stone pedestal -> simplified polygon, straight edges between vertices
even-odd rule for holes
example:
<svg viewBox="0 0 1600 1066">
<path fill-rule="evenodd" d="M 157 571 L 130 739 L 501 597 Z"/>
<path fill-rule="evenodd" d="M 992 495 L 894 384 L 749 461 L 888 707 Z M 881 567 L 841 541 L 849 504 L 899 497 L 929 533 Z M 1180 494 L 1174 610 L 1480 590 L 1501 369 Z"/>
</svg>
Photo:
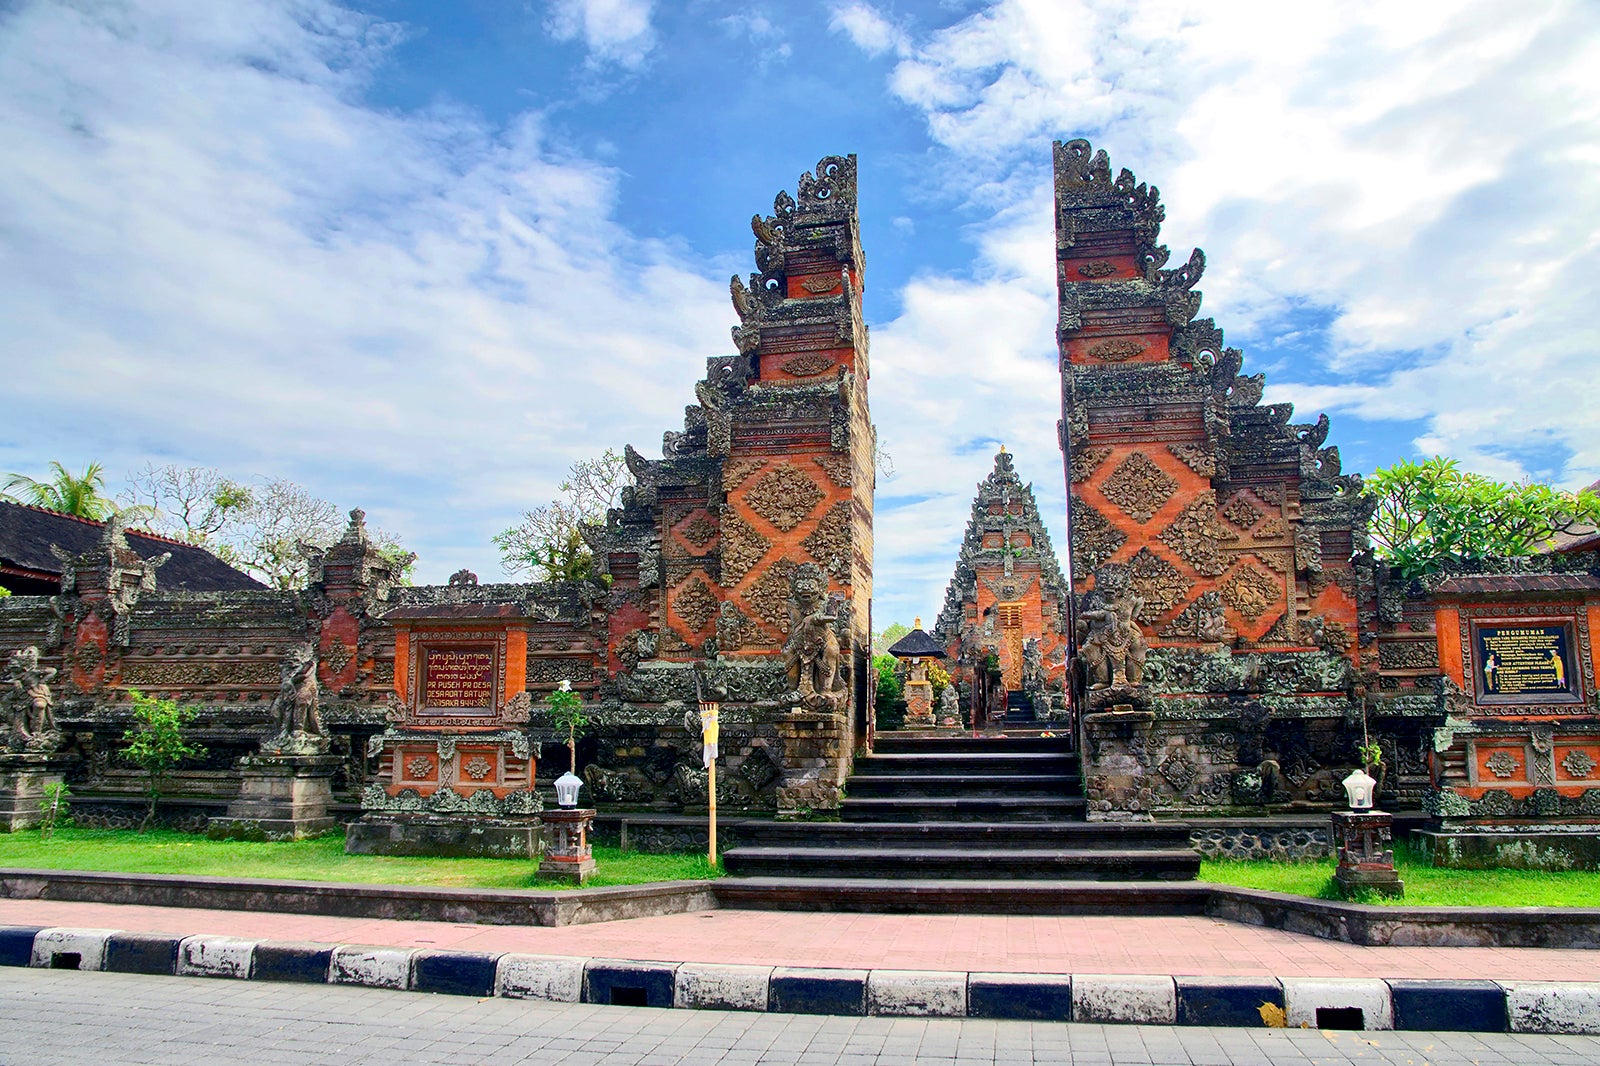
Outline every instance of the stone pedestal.
<svg viewBox="0 0 1600 1066">
<path fill-rule="evenodd" d="M 927 681 L 911 681 L 906 685 L 904 696 L 907 708 L 904 723 L 905 728 L 929 728 L 935 724 L 932 684 Z"/>
<path fill-rule="evenodd" d="M 229 804 L 227 815 L 211 819 L 206 835 L 215 839 L 294 840 L 320 835 L 336 828 L 338 822 L 328 813 L 332 800 L 332 779 L 343 759 L 333 755 L 262 755 L 245 758 L 241 763 L 241 783 L 238 798 Z"/>
<path fill-rule="evenodd" d="M 1083 745 L 1087 819 L 1094 822 L 1153 822 L 1152 808 L 1154 795 L 1146 760 L 1146 743 L 1155 719 L 1154 712 L 1127 705 L 1114 705 L 1112 709 L 1083 715 Z"/>
<path fill-rule="evenodd" d="M 590 877 L 596 868 L 589 839 L 596 810 L 584 808 L 558 808 L 544 811 L 541 816 L 544 833 L 544 854 L 537 871 L 541 877 L 567 880 L 581 884 Z"/>
<path fill-rule="evenodd" d="M 534 860 L 540 857 L 541 828 L 538 814 L 510 817 L 468 817 L 423 813 L 391 812 L 369 812 L 346 828 L 346 850 L 348 854 L 477 858 L 505 858 Z"/>
<path fill-rule="evenodd" d="M 782 745 L 782 775 L 777 790 L 777 817 L 781 820 L 796 820 L 837 811 L 849 765 L 847 721 L 842 714 L 813 712 L 796 709 L 778 719 L 775 726 Z"/>
<path fill-rule="evenodd" d="M 66 764 L 50 753 L 0 753 L 0 832 L 13 832 L 38 826 L 42 820 L 41 806 L 47 785 L 63 783 Z"/>
<path fill-rule="evenodd" d="M 1378 810 L 1347 810 L 1332 812 L 1332 841 L 1338 861 L 1335 878 L 1341 890 L 1347 893 L 1358 888 L 1396 897 L 1403 896 L 1403 883 L 1395 870 L 1392 846 L 1392 815 Z"/>
</svg>

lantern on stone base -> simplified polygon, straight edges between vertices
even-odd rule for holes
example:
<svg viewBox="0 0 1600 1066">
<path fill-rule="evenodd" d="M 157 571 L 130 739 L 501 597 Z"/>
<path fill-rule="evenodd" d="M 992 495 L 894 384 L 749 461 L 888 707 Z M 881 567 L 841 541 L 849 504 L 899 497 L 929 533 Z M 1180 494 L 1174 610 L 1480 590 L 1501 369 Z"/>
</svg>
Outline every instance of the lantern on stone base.
<svg viewBox="0 0 1600 1066">
<path fill-rule="evenodd" d="M 1392 845 L 1392 814 L 1373 808 L 1375 779 L 1359 768 L 1343 780 L 1350 810 L 1332 812 L 1331 840 L 1337 860 L 1335 882 L 1347 896 L 1360 888 L 1384 895 L 1399 897 L 1404 895 L 1403 883 L 1395 869 Z"/>
</svg>

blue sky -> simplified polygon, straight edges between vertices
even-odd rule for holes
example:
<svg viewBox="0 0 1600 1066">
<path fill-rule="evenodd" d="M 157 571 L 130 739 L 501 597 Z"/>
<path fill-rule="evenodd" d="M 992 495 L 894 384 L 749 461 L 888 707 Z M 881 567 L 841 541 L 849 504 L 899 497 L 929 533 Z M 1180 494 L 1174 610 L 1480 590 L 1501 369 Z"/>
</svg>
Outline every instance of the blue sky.
<svg viewBox="0 0 1600 1066">
<path fill-rule="evenodd" d="M 874 416 L 897 473 L 879 484 L 876 616 L 880 623 L 936 615 L 975 486 L 1004 440 L 1063 539 L 1048 173 L 1050 140 L 1086 135 L 1163 192 L 1175 261 L 1206 248 L 1205 308 L 1304 421 L 1328 410 L 1347 471 L 1443 451 L 1486 473 L 1580 486 L 1600 477 L 1596 306 L 1600 304 L 1600 13 L 1581 2 L 1257 4 L 1050 0 L 935 3 L 535 0 L 530 3 L 272 0 L 21 3 L 0 8 L 0 316 L 8 414 L 0 424 L 0 470 L 40 473 L 48 460 L 104 462 L 114 478 L 149 461 L 212 465 L 237 478 L 288 476 L 344 507 L 359 505 L 421 555 L 420 578 L 438 581 L 461 566 L 495 577 L 493 534 L 551 495 L 569 462 L 627 442 L 657 454 L 662 430 L 676 428 L 706 357 L 730 352 L 727 275 L 751 269 L 748 219 L 826 153 L 859 154 Z"/>
</svg>

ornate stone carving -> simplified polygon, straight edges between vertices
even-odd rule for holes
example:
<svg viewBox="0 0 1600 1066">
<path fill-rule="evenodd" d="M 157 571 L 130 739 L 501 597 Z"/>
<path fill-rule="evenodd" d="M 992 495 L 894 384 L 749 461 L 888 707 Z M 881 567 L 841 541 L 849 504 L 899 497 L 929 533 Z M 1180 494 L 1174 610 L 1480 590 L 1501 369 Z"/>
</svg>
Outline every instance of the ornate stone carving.
<svg viewBox="0 0 1600 1066">
<path fill-rule="evenodd" d="M 1107 500 L 1141 523 L 1148 521 L 1171 497 L 1178 486 L 1177 482 L 1162 470 L 1142 452 L 1134 452 L 1116 467 L 1102 484 L 1101 491 Z"/>
<path fill-rule="evenodd" d="M 1088 348 L 1086 354 L 1091 358 L 1113 362 L 1120 362 L 1141 354 L 1147 349 L 1148 345 L 1125 338 L 1119 338 L 1100 342 Z"/>
<path fill-rule="evenodd" d="M 447 583 L 451 586 L 475 586 L 479 584 L 478 576 L 470 570 L 463 568 L 450 575 Z M 335 673 L 340 672 L 335 669 Z"/>
<path fill-rule="evenodd" d="M 853 484 L 853 474 L 851 461 L 847 455 L 827 454 L 813 457 L 813 461 L 826 472 L 830 480 L 838 487 L 847 488 Z"/>
<path fill-rule="evenodd" d="M 1437 644 L 1434 639 L 1423 641 L 1381 641 L 1376 645 L 1379 670 L 1435 670 L 1439 668 Z"/>
<path fill-rule="evenodd" d="M 1320 531 L 1313 527 L 1302 524 L 1295 529 L 1294 544 L 1294 556 L 1296 569 L 1311 573 L 1320 573 L 1322 569 L 1322 553 Z"/>
<path fill-rule="evenodd" d="M 1160 630 L 1160 635 L 1169 638 L 1194 640 L 1203 643 L 1224 643 L 1232 640 L 1235 634 L 1226 622 L 1220 593 L 1215 590 L 1208 590 L 1187 606 L 1165 627 Z"/>
<path fill-rule="evenodd" d="M 1079 614 L 1079 658 L 1089 690 L 1098 690 L 1118 685 L 1141 685 L 1148 646 L 1137 622 L 1143 600 L 1132 587 L 1130 575 L 1126 567 L 1107 565 L 1096 570 L 1094 589 L 1087 594 Z"/>
<path fill-rule="evenodd" d="M 792 465 L 785 464 L 776 467 L 761 477 L 742 497 L 753 511 L 781 531 L 787 532 L 805 520 L 825 497 L 821 488 L 809 477 Z"/>
<path fill-rule="evenodd" d="M 1150 624 L 1185 597 L 1190 586 L 1178 570 L 1146 547 L 1142 547 L 1128 563 L 1133 588 L 1144 602 L 1138 616 L 1140 622 Z"/>
<path fill-rule="evenodd" d="M 801 377 L 816 376 L 825 373 L 838 365 L 834 359 L 826 355 L 818 353 L 811 353 L 793 357 L 779 365 L 779 369 L 792 376 Z"/>
<path fill-rule="evenodd" d="M 699 577 L 694 577 L 673 597 L 673 607 L 676 614 L 689 628 L 691 632 L 698 633 L 704 629 L 717 614 L 720 606 L 719 600 Z"/>
<path fill-rule="evenodd" d="M 718 533 L 717 523 L 703 510 L 696 509 L 688 519 L 679 525 L 678 531 L 684 542 L 696 549 L 704 549 Z"/>
<path fill-rule="evenodd" d="M 1273 516 L 1267 518 L 1254 528 L 1252 535 L 1256 541 L 1274 541 L 1284 539 L 1289 533 L 1289 528 L 1286 522 L 1280 517 Z"/>
<path fill-rule="evenodd" d="M 1184 793 L 1192 783 L 1197 773 L 1196 763 L 1182 746 L 1171 751 L 1157 766 L 1157 770 L 1179 794 Z"/>
<path fill-rule="evenodd" d="M 840 668 L 840 642 L 836 627 L 842 620 L 844 604 L 841 594 L 828 595 L 828 581 L 821 568 L 806 562 L 795 569 L 790 581 L 790 597 L 787 605 L 789 618 L 789 638 L 784 647 L 784 658 L 792 698 L 807 709 L 837 711 L 843 706 L 848 694 Z"/>
<path fill-rule="evenodd" d="M 1251 503 L 1243 491 L 1233 494 L 1220 510 L 1221 516 L 1240 529 L 1248 531 L 1264 518 L 1262 512 Z"/>
<path fill-rule="evenodd" d="M 1116 267 L 1107 260 L 1094 260 L 1079 266 L 1077 271 L 1081 277 L 1093 279 L 1107 277 L 1116 273 Z"/>
<path fill-rule="evenodd" d="M 789 578 L 797 565 L 791 560 L 781 559 L 768 568 L 765 573 L 746 590 L 743 598 L 754 614 L 780 633 L 788 633 L 788 620 L 787 603 L 789 596 Z"/>
<path fill-rule="evenodd" d="M 723 580 L 729 584 L 736 584 L 744 578 L 771 548 L 771 542 L 730 508 L 723 508 L 721 523 L 721 555 Z"/>
<path fill-rule="evenodd" d="M 1209 478 L 1215 475 L 1217 471 L 1216 461 L 1212 449 L 1206 445 L 1180 443 L 1168 445 L 1170 452 L 1193 472 L 1200 476 Z"/>
<path fill-rule="evenodd" d="M 425 755 L 416 755 L 406 763 L 405 769 L 408 776 L 414 780 L 421 780 L 433 771 L 435 765 L 433 758 Z"/>
<path fill-rule="evenodd" d="M 320 717 L 316 645 L 309 642 L 291 650 L 282 663 L 280 686 L 269 713 L 267 737 L 261 743 L 262 754 L 323 754 L 329 751 L 330 741 Z"/>
<path fill-rule="evenodd" d="M 50 684 L 58 672 L 55 668 L 41 665 L 39 647 L 30 645 L 12 653 L 8 659 L 4 687 L 0 692 L 0 704 L 5 710 L 6 747 L 37 752 L 55 750 L 62 738 L 54 723 L 53 714 L 55 703 Z"/>
<path fill-rule="evenodd" d="M 742 458 L 726 461 L 723 468 L 723 488 L 725 492 L 731 492 L 748 478 L 766 465 L 766 460 L 758 458 Z"/>
<path fill-rule="evenodd" d="M 757 639 L 757 635 L 754 624 L 734 603 L 725 601 L 720 606 L 717 624 L 717 642 L 719 651 L 725 654 L 739 650 Z"/>
<path fill-rule="evenodd" d="M 1073 483 L 1080 483 L 1089 480 L 1093 473 L 1113 451 L 1112 447 L 1102 446 L 1074 448 L 1071 458 L 1071 479 Z"/>
<path fill-rule="evenodd" d="M 476 781 L 482 781 L 493 768 L 491 763 L 482 755 L 475 755 L 464 764 L 462 768 L 468 777 Z"/>
<path fill-rule="evenodd" d="M 801 543 L 802 547 L 837 580 L 848 581 L 850 576 L 850 529 L 851 505 L 849 501 L 840 501 L 828 510 L 813 531 Z"/>
<path fill-rule="evenodd" d="M 1521 765 L 1520 761 L 1509 751 L 1503 749 L 1493 753 L 1485 762 L 1485 766 L 1497 779 L 1508 779 L 1515 776 Z"/>
<path fill-rule="evenodd" d="M 1074 576 L 1080 579 L 1085 578 L 1109 558 L 1126 542 L 1127 536 L 1075 494 L 1070 500 L 1070 511 L 1072 526 L 1071 560 Z"/>
<path fill-rule="evenodd" d="M 1226 569 L 1219 546 L 1226 540 L 1236 540 L 1238 536 L 1222 526 L 1216 515 L 1216 501 L 1214 492 L 1206 491 L 1195 498 L 1160 534 L 1159 539 L 1166 544 L 1185 562 L 1203 576 L 1218 576 Z"/>
<path fill-rule="evenodd" d="M 1561 768 L 1569 777 L 1581 779 L 1590 777 L 1596 765 L 1596 761 L 1584 751 L 1579 749 L 1574 749 L 1569 751 L 1560 763 Z"/>
<path fill-rule="evenodd" d="M 814 295 L 821 295 L 833 292 L 840 287 L 841 279 L 839 275 L 820 275 L 803 278 L 800 282 L 800 287 L 805 291 Z"/>
<path fill-rule="evenodd" d="M 1281 582 L 1246 562 L 1239 565 L 1219 587 L 1222 598 L 1248 620 L 1257 619 L 1270 608 L 1284 602 L 1285 591 Z"/>
</svg>

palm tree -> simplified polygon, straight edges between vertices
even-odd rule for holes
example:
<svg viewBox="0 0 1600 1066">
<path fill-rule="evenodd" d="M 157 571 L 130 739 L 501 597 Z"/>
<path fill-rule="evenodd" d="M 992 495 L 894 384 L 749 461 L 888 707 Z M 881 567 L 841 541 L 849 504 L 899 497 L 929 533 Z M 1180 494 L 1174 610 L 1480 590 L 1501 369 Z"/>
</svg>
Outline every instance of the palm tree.
<svg viewBox="0 0 1600 1066">
<path fill-rule="evenodd" d="M 0 491 L 0 495 L 24 503 L 95 521 L 103 521 L 119 510 L 114 501 L 103 494 L 103 467 L 98 463 L 90 463 L 80 475 L 74 475 L 60 462 L 52 461 L 49 465 L 54 474 L 48 481 L 37 481 L 22 474 L 12 474 Z M 11 495 L 14 490 L 20 490 L 20 498 Z"/>
</svg>

